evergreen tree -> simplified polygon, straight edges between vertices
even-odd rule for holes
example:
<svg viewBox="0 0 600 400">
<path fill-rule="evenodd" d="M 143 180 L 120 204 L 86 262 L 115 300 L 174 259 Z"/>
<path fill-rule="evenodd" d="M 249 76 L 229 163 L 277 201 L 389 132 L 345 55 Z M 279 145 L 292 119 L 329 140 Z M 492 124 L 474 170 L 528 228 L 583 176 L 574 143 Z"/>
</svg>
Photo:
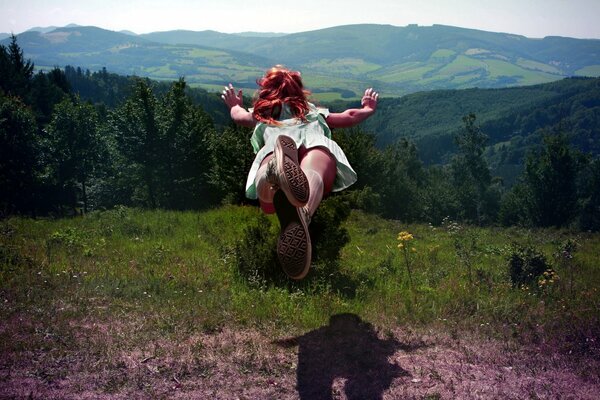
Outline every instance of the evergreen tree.
<svg viewBox="0 0 600 400">
<path fill-rule="evenodd" d="M 529 204 L 529 217 L 533 224 L 539 226 L 565 226 L 570 222 L 576 213 L 577 194 L 576 185 L 576 177 L 579 169 L 578 156 L 570 146 L 564 133 L 560 132 L 556 134 L 548 134 L 544 136 L 544 146 L 540 153 L 530 153 L 526 160 L 525 171 L 525 181 L 528 186 L 531 198 Z"/>
<path fill-rule="evenodd" d="M 462 209 L 461 217 L 468 220 L 474 221 L 480 224 L 495 217 L 495 211 L 488 200 L 492 196 L 488 193 L 491 183 L 491 176 L 489 167 L 483 155 L 488 137 L 475 125 L 476 117 L 473 113 L 463 117 L 464 130 L 455 136 L 455 142 L 458 147 L 458 154 L 453 157 L 451 164 L 454 185 L 456 189 L 456 197 Z"/>
<path fill-rule="evenodd" d="M 75 209 L 81 200 L 83 212 L 87 212 L 89 207 L 88 189 L 91 181 L 99 169 L 106 155 L 106 147 L 99 133 L 99 125 L 96 112 L 93 106 L 81 102 L 77 97 L 73 100 L 67 98 L 57 105 L 48 129 L 51 159 L 55 182 L 62 194 L 62 204 Z"/>
<path fill-rule="evenodd" d="M 507 192 L 503 195 L 498 214 L 498 220 L 502 225 L 509 226 L 519 225 L 526 226 L 530 226 L 534 224 L 530 217 L 530 211 L 533 207 L 531 203 L 532 195 L 529 187 L 522 177 L 521 177 L 519 182 L 518 182 Z"/>
<path fill-rule="evenodd" d="M 30 60 L 25 60 L 23 52 L 18 45 L 16 36 L 12 35 L 11 42 L 8 47 L 0 45 L 0 87 L 4 93 L 19 97 L 27 103 L 29 103 L 29 93 L 34 65 Z"/>
<path fill-rule="evenodd" d="M 132 192 L 132 204 L 155 208 L 163 205 L 159 185 L 162 172 L 161 163 L 163 150 L 160 135 L 160 126 L 157 113 L 158 102 L 147 82 L 141 79 L 137 81 L 134 93 L 125 103 L 111 114 L 109 126 L 109 132 L 115 137 L 117 150 L 123 156 L 124 172 L 128 173 L 128 179 Z"/>
<path fill-rule="evenodd" d="M 358 181 L 351 187 L 354 191 L 366 187 L 378 188 L 382 182 L 383 156 L 381 151 L 375 147 L 376 135 L 363 131 L 359 125 L 348 129 L 337 129 L 333 131 L 332 135 L 337 144 L 341 147 L 357 174 Z"/>
<path fill-rule="evenodd" d="M 380 182 L 376 190 L 380 195 L 383 214 L 388 217 L 401 219 L 405 221 L 416 221 L 422 214 L 421 190 L 425 179 L 424 171 L 415 145 L 404 139 L 399 142 L 386 148 L 383 154 L 383 162 Z"/>
<path fill-rule="evenodd" d="M 115 142 L 115 158 L 121 166 L 118 170 L 119 178 L 115 183 L 120 187 L 129 186 L 133 189 L 127 203 L 155 208 L 162 207 L 177 209 L 199 208 L 208 205 L 214 197 L 208 187 L 208 183 L 212 159 L 210 153 L 214 134 L 212 120 L 201 108 L 193 105 L 185 90 L 187 84 L 181 79 L 172 85 L 170 90 L 159 100 L 146 80 L 138 80 L 134 92 L 124 104 L 112 113 L 109 119 L 109 131 Z"/>
<path fill-rule="evenodd" d="M 40 72 L 35 75 L 32 80 L 31 91 L 32 108 L 36 111 L 36 118 L 39 126 L 44 126 L 50 122 L 54 106 L 67 97 L 70 93 L 68 83 L 64 82 L 64 75 L 60 69 L 56 68 L 49 73 Z"/>
<path fill-rule="evenodd" d="M 34 116 L 30 110 L 19 98 L 0 96 L 0 189 L 0 214 L 4 215 L 16 212 L 35 212 L 35 196 L 40 168 L 41 149 Z"/>
<path fill-rule="evenodd" d="M 421 200 L 422 212 L 420 220 L 428 222 L 436 225 L 440 225 L 445 217 L 452 217 L 452 219 L 457 219 L 459 214 L 460 207 L 456 198 L 456 193 L 452 178 L 452 174 L 449 168 L 438 166 L 431 166 L 426 171 L 425 183 L 422 192 Z"/>
<path fill-rule="evenodd" d="M 579 217 L 579 228 L 583 230 L 596 231 L 600 231 L 600 159 L 595 159 L 588 164 L 582 180 L 584 185 L 580 198 L 581 206 L 581 211 Z"/>
<path fill-rule="evenodd" d="M 231 125 L 215 136 L 211 142 L 210 150 L 211 160 L 211 169 L 209 173 L 209 182 L 215 194 L 223 203 L 230 204 L 238 204 L 246 201 L 245 192 L 246 177 L 254 159 L 254 155 L 250 143 L 250 139 L 252 132 L 250 129 L 233 125 Z"/>
<path fill-rule="evenodd" d="M 162 130 L 160 139 L 163 143 L 162 162 L 165 167 L 164 185 L 168 195 L 168 207 L 173 208 L 197 208 L 208 204 L 211 198 L 207 185 L 211 157 L 209 153 L 210 142 L 214 135 L 212 122 L 209 116 L 200 108 L 193 105 L 190 98 L 185 94 L 186 82 L 181 78 L 178 82 L 174 83 L 162 102 L 161 123 Z"/>
</svg>

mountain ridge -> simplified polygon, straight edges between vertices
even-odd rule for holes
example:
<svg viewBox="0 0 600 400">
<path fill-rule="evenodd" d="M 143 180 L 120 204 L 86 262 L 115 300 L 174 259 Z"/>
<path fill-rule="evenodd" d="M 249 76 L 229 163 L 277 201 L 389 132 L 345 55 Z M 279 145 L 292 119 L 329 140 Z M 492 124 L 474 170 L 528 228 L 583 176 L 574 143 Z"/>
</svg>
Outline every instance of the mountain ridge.
<svg viewBox="0 0 600 400">
<path fill-rule="evenodd" d="M 289 34 L 231 34 L 208 30 L 203 31 L 175 30 L 136 35 L 111 31 L 96 27 L 59 28 L 47 33 L 25 32 L 17 36 L 24 53 L 39 66 L 72 65 L 95 69 L 102 67 L 121 74 L 135 74 L 161 80 L 173 80 L 184 75 L 189 83 L 214 91 L 229 81 L 244 89 L 255 89 L 255 79 L 273 64 L 281 64 L 304 71 L 307 85 L 324 100 L 357 98 L 366 86 L 380 87 L 384 96 L 397 96 L 422 90 L 509 87 L 550 82 L 571 76 L 600 76 L 600 40 L 567 38 L 554 36 L 532 39 L 519 35 L 443 25 L 398 27 L 393 25 L 355 24 Z"/>
</svg>

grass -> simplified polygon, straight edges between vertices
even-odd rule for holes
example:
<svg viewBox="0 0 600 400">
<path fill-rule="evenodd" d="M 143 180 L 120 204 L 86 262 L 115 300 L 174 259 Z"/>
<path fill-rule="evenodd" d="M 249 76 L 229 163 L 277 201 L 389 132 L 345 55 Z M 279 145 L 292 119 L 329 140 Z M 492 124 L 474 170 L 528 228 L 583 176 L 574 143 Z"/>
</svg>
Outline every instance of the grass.
<svg viewBox="0 0 600 400">
<path fill-rule="evenodd" d="M 453 76 L 457 74 L 461 74 L 482 69 L 486 67 L 485 63 L 479 60 L 464 56 L 465 55 L 459 55 L 450 63 L 446 65 L 437 72 L 443 76 Z"/>
<path fill-rule="evenodd" d="M 502 60 L 486 59 L 485 62 L 489 68 L 490 78 L 494 79 L 502 76 L 517 77 L 519 78 L 518 85 L 527 85 L 551 82 L 559 79 L 560 77 L 556 75 L 544 72 L 536 71 L 532 71 L 518 66 Z"/>
<path fill-rule="evenodd" d="M 580 76 L 599 77 L 600 75 L 600 65 L 594 65 L 590 66 L 587 66 L 576 71 L 576 75 Z"/>
<path fill-rule="evenodd" d="M 536 71 L 540 71 L 552 74 L 561 74 L 561 71 L 555 67 L 550 65 L 530 60 L 519 58 L 516 65 L 532 70 Z"/>
<path fill-rule="evenodd" d="M 340 58 L 336 59 L 323 59 L 307 64 L 306 68 L 317 71 L 333 74 L 359 75 L 371 72 L 379 69 L 381 66 L 377 64 L 371 63 L 361 59 L 355 58 Z"/>
<path fill-rule="evenodd" d="M 258 324 L 275 321 L 279 326 L 309 329 L 323 323 L 332 313 L 351 312 L 374 320 L 428 324 L 444 319 L 454 319 L 463 323 L 554 323 L 557 315 L 569 315 L 599 304 L 600 270 L 596 265 L 600 239 L 597 235 L 578 236 L 582 244 L 576 255 L 577 273 L 576 291 L 592 297 L 566 296 L 563 280 L 557 283 L 551 294 L 532 288 L 526 292 L 511 287 L 505 264 L 511 242 L 529 243 L 541 249 L 550 260 L 556 243 L 571 235 L 566 232 L 470 227 L 464 230 L 477 239 L 471 257 L 476 279 L 469 284 L 466 271 L 455 250 L 456 238 L 443 229 L 420 225 L 403 225 L 355 211 L 346 225 L 352 240 L 343 250 L 339 264 L 340 275 L 353 290 L 344 292 L 335 281 L 309 281 L 305 286 L 281 287 L 256 287 L 237 276 L 231 249 L 247 224 L 257 218 L 258 211 L 249 207 L 227 207 L 202 213 L 134 210 L 125 208 L 106 212 L 96 212 L 82 218 L 51 220 L 10 219 L 3 223 L 2 247 L 4 260 L 0 283 L 16 306 L 45 308 L 31 297 L 23 304 L 18 301 L 24 292 L 37 293 L 67 292 L 79 299 L 104 299 L 107 308 L 119 304 L 160 313 L 175 307 L 187 321 L 178 321 L 186 325 L 218 326 L 226 321 L 247 324 Z M 412 259 L 414 286 L 410 287 L 401 255 L 397 248 L 396 233 L 404 229 L 414 234 Z M 544 304 L 544 312 L 538 316 L 540 303 Z M 71 304 L 76 315 L 79 305 Z M 567 275 L 557 266 L 559 276 Z M 524 306 L 531 311 L 523 316 Z"/>
<path fill-rule="evenodd" d="M 266 338 L 300 334 L 326 326 L 332 315 L 352 313 L 393 336 L 401 329 L 434 330 L 458 337 L 475 334 L 505 343 L 542 343 L 552 350 L 579 356 L 597 353 L 600 299 L 599 234 L 574 234 L 567 231 L 461 227 L 457 230 L 420 224 L 405 225 L 353 210 L 344 226 L 352 238 L 344 248 L 332 274 L 323 274 L 319 264 L 304 281 L 266 284 L 238 274 L 235 245 L 244 238 L 244 229 L 258 220 L 261 211 L 253 207 L 229 206 L 201 212 L 153 211 L 123 208 L 66 219 L 41 219 L 11 218 L 0 222 L 0 319 L 5 340 L 0 340 L 0 355 L 17 370 L 22 361 L 38 357 L 38 361 L 21 366 L 28 375 L 49 383 L 61 379 L 74 368 L 85 374 L 69 381 L 87 382 L 85 376 L 97 376 L 95 390 L 108 394 L 140 389 L 150 397 L 166 397 L 157 393 L 148 376 L 173 384 L 195 375 L 208 380 L 228 359 L 238 375 L 264 377 L 265 381 L 294 371 L 279 368 L 278 356 L 293 364 L 293 354 L 281 355 Z M 512 287 L 508 274 L 507 259 L 513 242 L 534 246 L 545 254 L 561 279 L 548 286 Z M 570 265 L 552 260 L 558 244 L 571 237 L 580 244 Z M 412 285 L 409 281 L 404 257 L 397 247 L 399 231 L 411 232 L 409 259 L 412 272 Z M 260 337 L 248 338 L 244 332 L 260 332 Z M 232 343 L 209 344 L 224 337 Z M 276 219 L 269 217 L 273 231 L 277 229 Z M 457 244 L 468 251 L 458 254 Z M 570 270 L 574 278 L 571 290 Z M 51 391 L 48 396 L 62 396 Z"/>
<path fill-rule="evenodd" d="M 435 69 L 431 66 L 422 66 L 418 64 L 412 68 L 408 69 L 403 67 L 396 71 L 393 70 L 389 72 L 387 70 L 379 74 L 372 74 L 378 79 L 384 82 L 389 83 L 402 82 L 417 81 L 421 79 L 423 75 Z"/>
</svg>

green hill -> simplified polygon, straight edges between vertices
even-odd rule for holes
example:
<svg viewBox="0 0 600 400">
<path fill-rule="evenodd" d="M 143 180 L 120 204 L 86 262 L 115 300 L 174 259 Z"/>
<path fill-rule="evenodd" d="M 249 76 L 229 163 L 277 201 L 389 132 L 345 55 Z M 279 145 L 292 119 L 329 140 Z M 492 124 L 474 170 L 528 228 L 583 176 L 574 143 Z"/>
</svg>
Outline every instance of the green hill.
<svg viewBox="0 0 600 400">
<path fill-rule="evenodd" d="M 26 32 L 17 37 L 26 55 L 39 66 L 72 65 L 93 69 L 104 67 L 113 72 L 146 76 L 156 79 L 173 79 L 183 75 L 190 83 L 215 90 L 228 81 L 249 90 L 255 87 L 255 79 L 268 67 L 274 64 L 284 64 L 304 71 L 307 86 L 323 100 L 357 98 L 366 86 L 376 86 L 386 96 L 397 96 L 413 92 L 436 89 L 495 88 L 536 84 L 555 81 L 568 76 L 600 76 L 600 40 L 590 40 L 555 37 L 532 39 L 522 36 L 437 25 L 426 27 L 411 25 L 404 27 L 385 25 L 349 25 L 293 34 L 228 34 L 211 31 L 170 31 L 134 36 L 93 27 L 60 28 L 48 33 Z"/>
<path fill-rule="evenodd" d="M 562 129 L 568 134 L 572 142 L 579 150 L 596 155 L 600 153 L 600 78 L 573 78 L 551 83 L 525 87 L 494 89 L 443 90 L 417 93 L 394 99 L 383 99 L 374 117 L 365 122 L 365 129 L 375 133 L 380 147 L 395 142 L 405 136 L 417 143 L 421 158 L 427 163 L 446 163 L 455 150 L 452 137 L 463 127 L 462 117 L 470 113 L 475 113 L 483 131 L 489 136 L 488 153 L 492 166 L 496 172 L 510 182 L 521 169 L 523 158 L 527 152 L 540 144 L 542 133 L 551 130 Z M 338 103 L 333 108 L 343 108 L 352 103 Z"/>
<path fill-rule="evenodd" d="M 346 86 L 360 93 L 355 81 L 383 88 L 384 93 L 399 94 L 421 90 L 478 87 L 505 87 L 550 82 L 566 76 L 585 75 L 597 76 L 600 72 L 600 41 L 553 37 L 530 39 L 522 36 L 437 25 L 426 27 L 411 25 L 404 27 L 385 25 L 348 25 L 266 39 L 253 40 L 215 32 L 183 32 L 175 31 L 150 34 L 145 36 L 159 42 L 206 45 L 258 54 L 307 71 L 307 83 L 320 90 L 340 83 L 347 78 Z M 333 80 L 328 83 L 324 76 L 332 76 Z"/>
<path fill-rule="evenodd" d="M 71 28 L 60 28 L 48 33 L 34 32 L 24 32 L 18 36 L 18 42 L 26 57 L 31 59 L 38 67 L 48 67 L 70 65 L 96 70 L 106 67 L 109 71 L 125 75 L 147 76 L 159 80 L 175 80 L 185 75 L 189 82 L 200 82 L 208 86 L 214 84 L 220 86 L 224 83 L 232 80 L 246 86 L 254 85 L 255 80 L 271 62 L 262 57 L 239 52 L 222 50 L 207 47 L 186 45 L 182 46 L 155 43 L 138 36 L 110 31 L 94 27 L 75 27 Z"/>
</svg>

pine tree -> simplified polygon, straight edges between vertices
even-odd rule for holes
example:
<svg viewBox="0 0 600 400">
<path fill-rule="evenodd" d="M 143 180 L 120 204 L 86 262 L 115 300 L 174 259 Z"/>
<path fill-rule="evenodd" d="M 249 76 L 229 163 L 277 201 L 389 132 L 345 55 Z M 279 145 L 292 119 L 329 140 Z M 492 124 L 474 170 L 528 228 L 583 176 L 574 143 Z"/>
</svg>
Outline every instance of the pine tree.
<svg viewBox="0 0 600 400">
<path fill-rule="evenodd" d="M 19 97 L 29 104 L 29 92 L 31 84 L 31 80 L 33 75 L 34 64 L 29 60 L 25 60 L 23 52 L 18 45 L 16 36 L 12 35 L 11 42 L 8 47 L 0 45 L 0 88 L 7 94 Z"/>
<path fill-rule="evenodd" d="M 451 161 L 451 167 L 453 175 L 453 182 L 456 189 L 456 197 L 462 209 L 462 218 L 474 221 L 480 224 L 487 218 L 491 219 L 491 214 L 495 214 L 495 210 L 488 208 L 488 193 L 491 183 L 491 176 L 489 167 L 483 155 L 488 137 L 481 131 L 479 126 L 475 125 L 476 117 L 473 113 L 463 117 L 464 130 L 455 136 L 455 142 L 458 147 L 458 152 Z"/>
<path fill-rule="evenodd" d="M 56 106 L 48 129 L 51 157 L 54 175 L 57 185 L 63 194 L 63 204 L 75 209 L 81 201 L 83 208 L 83 212 L 87 212 L 89 207 L 88 189 L 91 180 L 99 169 L 106 156 L 106 147 L 99 133 L 99 125 L 96 112 L 93 106 L 81 102 L 77 97 L 73 100 L 67 98 Z"/>
<path fill-rule="evenodd" d="M 543 226 L 566 226 L 576 214 L 577 193 L 576 186 L 576 177 L 579 170 L 578 155 L 570 146 L 566 136 L 562 131 L 554 134 L 546 134 L 543 139 L 544 147 L 539 153 L 530 153 L 526 160 L 524 179 L 531 197 L 527 203 L 529 207 L 528 214 L 534 225 Z"/>
<path fill-rule="evenodd" d="M 41 150 L 34 116 L 30 110 L 19 98 L 0 96 L 0 189 L 0 214 L 9 214 L 17 212 L 30 212 L 35 211 L 35 195 L 40 167 Z"/>
</svg>

